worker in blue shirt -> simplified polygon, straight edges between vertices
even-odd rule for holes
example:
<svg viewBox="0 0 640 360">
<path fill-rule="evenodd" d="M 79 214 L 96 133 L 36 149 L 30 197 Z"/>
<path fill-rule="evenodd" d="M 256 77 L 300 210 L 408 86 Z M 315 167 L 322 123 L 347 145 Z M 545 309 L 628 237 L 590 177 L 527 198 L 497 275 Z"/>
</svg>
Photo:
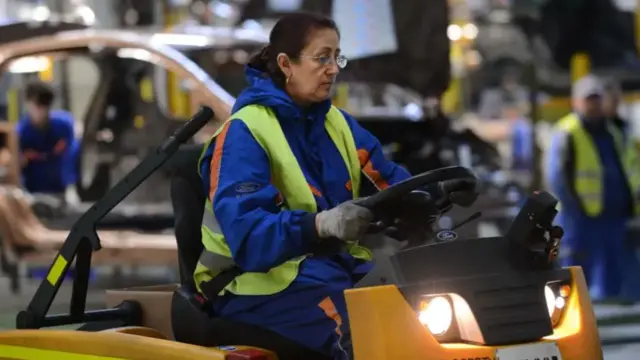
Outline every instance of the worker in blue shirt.
<svg viewBox="0 0 640 360">
<path fill-rule="evenodd" d="M 218 316 L 267 328 L 335 359 L 346 359 L 351 357 L 348 315 L 343 293 L 371 269 L 371 253 L 354 241 L 366 232 L 373 218 L 372 212 L 353 202 L 368 184 L 383 189 L 411 176 L 405 169 L 385 159 L 380 143 L 347 113 L 332 106 L 330 99 L 331 88 L 339 71 L 348 61 L 340 53 L 338 29 L 332 20 L 313 14 L 290 14 L 280 19 L 271 32 L 269 45 L 250 61 L 245 74 L 251 85 L 240 94 L 232 110 L 233 114 L 204 149 L 199 168 L 208 199 L 202 226 L 204 251 L 193 277 L 201 292 L 213 301 Z M 208 262 L 207 258 L 218 256 L 246 271 L 227 286 L 223 294 L 207 294 L 206 283 L 222 272 L 217 264 Z M 313 249 L 330 248 L 337 241 L 342 251 L 321 253 Z"/>
<path fill-rule="evenodd" d="M 626 250 L 625 241 L 627 220 L 638 213 L 638 196 L 640 192 L 640 173 L 637 169 L 638 163 L 637 153 L 631 142 L 625 141 L 622 131 L 603 112 L 602 102 L 605 91 L 601 80 L 592 74 L 575 82 L 572 94 L 575 112 L 566 116 L 557 123 L 547 156 L 546 175 L 549 186 L 562 203 L 557 222 L 565 229 L 560 256 L 564 265 L 578 265 L 582 267 L 589 286 L 592 298 L 599 300 L 618 297 L 621 293 L 625 268 Z"/>
<path fill-rule="evenodd" d="M 77 148 L 74 133 L 74 119 L 69 112 L 51 109 L 54 99 L 54 93 L 50 86 L 40 81 L 35 81 L 27 84 L 25 91 L 26 109 L 26 114 L 21 117 L 16 129 L 18 136 L 22 167 L 22 179 L 23 185 L 29 192 L 38 193 L 63 194 L 69 185 L 75 181 L 75 162 L 73 149 Z"/>
<path fill-rule="evenodd" d="M 529 119 L 524 116 L 523 108 L 522 104 L 516 103 L 506 103 L 503 110 L 504 117 L 510 121 L 512 126 L 511 142 L 512 148 L 512 163 L 511 165 L 513 170 L 530 171 L 532 166 L 534 146 L 533 141 L 533 127 Z"/>
</svg>

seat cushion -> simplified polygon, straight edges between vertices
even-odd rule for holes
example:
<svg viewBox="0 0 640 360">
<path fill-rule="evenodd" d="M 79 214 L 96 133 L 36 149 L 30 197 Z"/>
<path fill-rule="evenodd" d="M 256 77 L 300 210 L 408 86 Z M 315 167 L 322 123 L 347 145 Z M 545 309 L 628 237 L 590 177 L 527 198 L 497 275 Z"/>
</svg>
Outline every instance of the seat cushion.
<svg viewBox="0 0 640 360">
<path fill-rule="evenodd" d="M 315 360 L 326 360 L 330 358 L 272 331 L 253 325 L 213 316 L 198 305 L 208 306 L 197 299 L 188 297 L 195 294 L 183 290 L 174 292 L 171 312 L 173 333 L 176 340 L 182 342 L 209 347 L 229 345 L 242 345 L 256 347 L 271 350 L 277 354 L 280 360 L 298 359 Z"/>
</svg>

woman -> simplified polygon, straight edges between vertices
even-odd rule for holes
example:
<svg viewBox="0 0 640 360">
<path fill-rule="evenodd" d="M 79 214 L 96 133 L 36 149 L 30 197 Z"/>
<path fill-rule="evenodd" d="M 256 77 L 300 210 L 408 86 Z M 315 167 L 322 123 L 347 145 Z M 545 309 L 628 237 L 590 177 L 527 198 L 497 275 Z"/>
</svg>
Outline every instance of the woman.
<svg viewBox="0 0 640 360">
<path fill-rule="evenodd" d="M 348 321 L 343 291 L 352 288 L 356 279 L 370 269 L 370 252 L 352 242 L 364 234 L 373 218 L 372 212 L 353 203 L 360 190 L 360 173 L 380 190 L 411 176 L 407 171 L 384 158 L 379 142 L 346 113 L 331 106 L 330 92 L 340 69 L 347 64 L 341 53 L 339 31 L 332 20 L 314 14 L 294 14 L 283 17 L 270 33 L 270 44 L 250 61 L 245 72 L 250 86 L 239 95 L 229 119 L 206 147 L 199 166 L 209 203 L 203 222 L 203 242 L 208 253 L 226 257 L 245 272 L 227 287 L 225 292 L 215 298 L 215 310 L 220 316 L 265 327 L 336 359 L 347 358 L 349 350 Z M 202 284 L 219 273 L 202 258 L 195 275 L 196 283 Z M 332 246 L 341 241 L 343 251 L 304 257 L 320 248 Z"/>
</svg>

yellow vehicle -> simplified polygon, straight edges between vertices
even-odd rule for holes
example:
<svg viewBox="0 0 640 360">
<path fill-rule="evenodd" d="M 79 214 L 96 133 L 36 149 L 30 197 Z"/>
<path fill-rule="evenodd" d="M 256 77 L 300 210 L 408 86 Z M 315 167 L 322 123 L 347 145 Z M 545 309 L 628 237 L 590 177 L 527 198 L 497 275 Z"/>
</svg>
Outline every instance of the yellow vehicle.
<svg viewBox="0 0 640 360">
<path fill-rule="evenodd" d="M 552 226 L 557 200 L 547 193 L 533 193 L 504 237 L 456 240 L 455 228 L 427 236 L 423 233 L 404 248 L 391 256 L 378 258 L 374 270 L 363 278 L 355 289 L 346 291 L 355 359 L 499 360 L 599 360 L 603 358 L 595 318 L 582 271 L 578 268 L 559 268 L 554 265 L 562 230 Z M 320 355 L 267 330 L 219 318 L 206 311 L 205 299 L 193 292 L 187 280 L 174 292 L 171 307 L 164 313 L 145 312 L 134 296 L 113 308 L 85 312 L 85 305 L 92 252 L 100 250 L 100 241 L 95 231 L 96 223 L 166 161 L 180 145 L 213 117 L 213 111 L 205 107 L 89 210 L 75 225 L 60 252 L 27 308 L 17 315 L 17 330 L 0 333 L 0 359 L 131 359 L 227 359 L 324 359 Z M 370 208 L 382 220 L 388 205 L 414 189 L 437 183 L 443 194 L 454 194 L 447 180 L 464 178 L 476 180 L 467 168 L 449 167 L 421 174 L 361 200 L 360 204 Z M 70 312 L 62 315 L 47 315 L 49 308 L 74 258 L 76 270 Z M 186 250 L 200 240 L 177 237 L 182 264 L 188 267 L 197 250 Z M 162 318 L 171 319 L 173 333 L 168 335 L 143 325 Z M 424 223 L 431 223 L 442 212 L 440 199 L 434 199 L 433 213 L 424 215 Z M 78 331 L 37 329 L 68 324 L 85 324 Z"/>
</svg>

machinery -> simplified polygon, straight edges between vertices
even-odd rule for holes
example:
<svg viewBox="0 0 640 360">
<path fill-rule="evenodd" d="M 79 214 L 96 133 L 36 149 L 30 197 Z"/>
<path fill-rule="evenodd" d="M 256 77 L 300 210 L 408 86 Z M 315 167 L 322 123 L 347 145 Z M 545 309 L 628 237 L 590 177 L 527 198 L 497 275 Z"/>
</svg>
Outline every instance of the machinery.
<svg viewBox="0 0 640 360">
<path fill-rule="evenodd" d="M 268 39 L 263 32 L 243 29 L 208 28 L 206 32 L 190 32 L 186 31 L 158 32 L 151 29 L 121 30 L 104 30 L 88 29 L 83 24 L 43 22 L 39 23 L 13 23 L 0 26 L 0 73 L 6 71 L 26 74 L 42 70 L 17 69 L 22 65 L 38 63 L 48 58 L 63 61 L 73 58 L 84 58 L 99 70 L 95 87 L 87 90 L 86 99 L 88 105 L 84 114 L 78 115 L 78 126 L 83 128 L 79 156 L 78 195 L 82 201 L 93 202 L 99 198 L 125 173 L 161 141 L 183 124 L 186 118 L 172 113 L 161 104 L 162 90 L 168 74 L 178 79 L 181 85 L 193 94 L 191 98 L 195 106 L 204 105 L 212 107 L 225 120 L 237 93 L 245 86 L 243 59 L 264 45 Z M 168 203 L 167 198 L 156 198 L 155 194 L 168 192 L 157 190 L 168 186 L 167 171 L 158 171 L 147 185 L 150 189 L 142 187 L 129 200 L 144 204 Z M 80 73 L 70 73 L 68 77 L 80 77 Z"/>
<path fill-rule="evenodd" d="M 357 288 L 346 292 L 355 359 L 411 359 L 554 360 L 603 359 L 594 314 L 581 268 L 558 268 L 555 261 L 562 230 L 552 226 L 557 200 L 543 191 L 530 197 L 504 237 L 457 240 L 456 227 L 433 234 L 423 227 L 416 228 L 407 247 L 389 256 L 378 257 L 375 268 L 358 283 Z M 155 312 L 145 314 L 135 292 L 118 306 L 104 310 L 84 311 L 92 254 L 100 249 L 100 240 L 95 231 L 96 223 L 157 169 L 191 136 L 213 116 L 211 110 L 205 108 L 114 187 L 77 222 L 28 307 L 17 315 L 17 330 L 0 333 L 0 354 L 4 357 L 23 359 L 152 359 L 319 359 L 323 357 L 267 330 L 217 317 L 207 311 L 206 300 L 194 292 L 187 278 L 174 294 L 170 306 L 155 305 Z M 450 186 L 455 179 L 475 180 L 474 174 L 464 167 L 448 167 L 421 174 L 361 200 L 360 205 L 371 208 L 384 227 L 388 209 L 412 190 L 436 183 L 444 196 L 433 200 L 432 209 L 418 218 L 419 223 L 430 225 L 446 210 L 443 200 L 461 204 L 472 202 L 453 198 L 457 189 Z M 47 315 L 48 310 L 74 258 L 76 271 L 69 314 Z M 178 237 L 180 257 L 188 268 L 199 254 L 185 252 L 186 244 L 192 248 L 199 244 L 199 239 Z M 172 319 L 172 334 L 166 335 L 144 325 L 157 318 Z M 81 331 L 28 330 L 82 323 Z"/>
</svg>

